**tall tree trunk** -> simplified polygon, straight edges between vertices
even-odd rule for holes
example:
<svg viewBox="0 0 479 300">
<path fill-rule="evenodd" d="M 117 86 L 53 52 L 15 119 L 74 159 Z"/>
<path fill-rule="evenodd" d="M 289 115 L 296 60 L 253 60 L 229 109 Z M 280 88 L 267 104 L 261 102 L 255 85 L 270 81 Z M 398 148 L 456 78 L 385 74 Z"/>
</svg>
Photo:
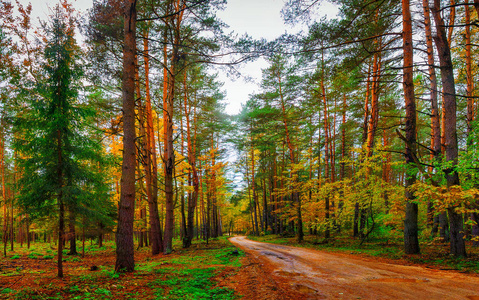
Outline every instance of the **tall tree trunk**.
<svg viewBox="0 0 479 300">
<path fill-rule="evenodd" d="M 431 147 L 432 151 L 431 156 L 432 161 L 440 162 L 441 158 L 441 133 L 438 100 L 438 89 L 435 68 L 434 64 L 435 64 L 432 36 L 432 32 L 430 16 L 429 1 L 427 0 L 423 0 L 423 7 L 426 39 L 428 62 L 428 70 L 430 82 L 431 115 Z M 428 223 L 433 223 L 433 231 L 437 226 L 432 218 L 434 214 L 432 205 L 428 205 Z M 438 222 L 440 218 L 436 218 Z M 431 168 L 430 172 L 432 172 Z"/>
<path fill-rule="evenodd" d="M 146 125 L 146 147 L 147 151 L 146 156 L 147 190 L 149 216 L 150 232 L 150 245 L 152 255 L 156 255 L 163 251 L 162 231 L 159 218 L 158 205 L 158 189 L 157 166 L 157 161 L 154 130 L 153 125 L 153 115 L 151 101 L 149 79 L 149 42 L 148 38 L 143 38 L 143 51 L 145 79 L 145 103 Z M 146 31 L 144 36 L 148 37 L 148 31 Z"/>
<path fill-rule="evenodd" d="M 197 171 L 196 166 L 196 145 L 194 145 L 191 136 L 190 116 L 191 112 L 191 105 L 189 105 L 189 100 L 186 93 L 187 89 L 186 78 L 186 72 L 185 74 L 184 86 L 185 92 L 185 99 L 184 104 L 186 124 L 187 146 L 187 152 L 188 161 L 191 167 L 191 179 L 193 187 L 193 191 L 188 194 L 187 226 L 186 238 L 183 246 L 187 248 L 190 246 L 194 235 L 194 215 L 197 204 L 199 188 L 199 183 Z"/>
<path fill-rule="evenodd" d="M 256 192 L 255 173 L 255 165 L 254 142 L 252 134 L 251 137 L 251 179 L 252 198 L 253 202 L 254 222 L 255 235 L 259 236 L 260 234 L 259 228 L 258 225 L 258 221 L 257 200 Z M 252 131 L 252 126 L 250 126 L 250 130 Z"/>
<path fill-rule="evenodd" d="M 446 161 L 452 163 L 451 167 L 445 170 L 447 184 L 448 188 L 460 184 L 458 174 L 453 168 L 457 164 L 458 154 L 458 150 L 456 126 L 456 99 L 453 66 L 451 56 L 450 49 L 445 30 L 444 22 L 441 16 L 441 11 L 440 0 L 434 0 L 434 5 L 431 9 L 435 20 L 437 36 L 434 36 L 440 62 L 441 75 L 441 79 L 443 87 L 444 97 L 444 113 L 445 147 Z M 456 206 L 447 207 L 450 225 L 450 251 L 452 255 L 466 257 L 465 243 L 463 233 L 463 221 L 462 214 L 455 212 Z"/>
<path fill-rule="evenodd" d="M 173 11 L 175 12 L 172 16 L 168 18 L 171 21 L 169 25 L 173 28 L 173 41 L 170 66 L 169 71 L 166 101 L 166 107 L 162 108 L 166 111 L 166 124 L 165 122 L 166 130 L 165 143 L 166 145 L 164 157 L 165 171 L 165 229 L 163 250 L 164 254 L 169 254 L 172 250 L 172 242 L 174 230 L 174 190 L 173 186 L 174 178 L 175 159 L 173 129 L 174 106 L 175 90 L 176 77 L 180 39 L 180 26 L 182 21 L 184 10 L 184 3 L 181 5 L 179 0 L 178 0 L 173 3 L 174 7 Z"/>
<path fill-rule="evenodd" d="M 329 115 L 328 111 L 326 95 L 326 91 L 324 83 L 324 67 L 323 65 L 321 80 L 321 91 L 323 103 L 324 123 L 325 148 L 325 156 L 324 160 L 325 162 L 324 166 L 325 170 L 325 174 L 324 179 L 325 177 L 326 182 L 330 182 L 329 166 L 330 154 L 329 148 L 330 146 L 329 120 Z M 330 239 L 330 203 L 329 192 L 324 199 L 325 218 L 326 226 L 324 233 L 325 239 Z M 324 63 L 324 59 L 322 62 Z"/>
<path fill-rule="evenodd" d="M 135 126 L 135 71 L 136 31 L 136 0 L 124 0 L 125 9 L 124 16 L 124 34 L 123 71 L 122 87 L 123 101 L 123 130 L 124 134 L 123 143 L 123 156 L 121 186 L 121 191 L 118 212 L 118 227 L 116 235 L 116 256 L 115 272 L 123 271 L 130 272 L 134 271 L 134 251 L 133 228 L 135 197 L 135 184 L 136 150 L 135 141 L 136 137 Z"/>
<path fill-rule="evenodd" d="M 264 228 L 265 236 L 268 230 L 268 226 L 270 222 L 269 219 L 268 204 L 267 197 L 267 193 L 266 178 L 263 178 L 263 183 L 262 187 L 263 191 L 263 216 Z"/>
<path fill-rule="evenodd" d="M 371 157 L 373 153 L 374 141 L 378 124 L 379 116 L 379 84 L 381 69 L 381 57 L 380 53 L 381 45 L 381 39 L 379 39 L 374 42 L 377 44 L 377 48 L 378 52 L 374 53 L 373 64 L 371 94 L 371 115 L 369 119 L 367 135 L 367 157 Z"/>
<path fill-rule="evenodd" d="M 466 54 L 465 58 L 466 64 L 467 95 L 467 134 L 468 140 L 467 144 L 468 148 L 472 145 L 473 141 L 471 139 L 470 135 L 472 131 L 472 123 L 474 120 L 474 97 L 473 93 L 474 89 L 473 77 L 472 64 L 471 41 L 470 21 L 470 9 L 468 5 L 470 1 L 466 0 L 465 3 L 465 20 L 466 24 L 465 31 Z M 473 246 L 479 246 L 479 214 L 474 212 L 470 214 L 470 218 L 473 222 L 471 232 L 473 239 Z"/>
<path fill-rule="evenodd" d="M 408 167 L 414 164 L 414 159 L 417 152 L 416 147 L 416 108 L 413 78 L 413 55 L 412 32 L 412 24 L 409 0 L 402 0 L 403 31 L 403 53 L 404 57 L 403 74 L 403 86 L 405 99 L 406 113 L 406 124 L 405 128 L 406 134 L 406 147 L 405 151 L 406 163 Z M 407 174 L 406 183 L 406 213 L 404 223 L 404 248 L 406 254 L 416 254 L 420 252 L 418 237 L 418 204 L 413 202 L 416 195 L 408 188 L 414 184 L 416 180 L 416 176 L 412 174 Z"/>
<path fill-rule="evenodd" d="M 7 255 L 7 246 L 8 238 L 7 240 L 8 230 L 8 224 L 9 218 L 8 220 L 7 203 L 7 196 L 5 176 L 5 148 L 4 133 L 2 128 L 1 144 L 0 145 L 1 147 L 0 170 L 2 178 L 2 187 L 3 209 L 3 249 L 4 257 L 8 256 Z M 2 124 L 3 122 L 3 117 L 2 119 Z"/>
<path fill-rule="evenodd" d="M 465 23 L 466 21 L 465 30 L 465 41 L 466 45 L 465 46 L 466 50 L 465 55 L 466 71 L 467 93 L 466 91 L 467 97 L 467 132 L 468 138 L 472 130 L 472 123 L 474 119 L 474 100 L 473 96 L 474 86 L 473 80 L 472 61 L 471 45 L 470 18 L 470 9 L 468 5 L 469 0 L 466 0 L 465 3 L 466 4 L 465 9 Z"/>
<path fill-rule="evenodd" d="M 368 137 L 369 112 L 369 101 L 371 85 L 371 64 L 369 64 L 368 69 L 365 98 L 364 105 L 364 116 L 363 123 L 362 142 L 361 146 L 365 147 Z M 360 237 L 360 224 L 359 226 L 360 219 L 360 215 L 364 215 L 361 211 L 360 204 L 357 200 L 355 203 L 353 223 L 353 237 Z"/>
<path fill-rule="evenodd" d="M 282 90 L 282 80 L 281 75 L 278 71 L 277 75 L 279 87 L 279 92 L 281 103 L 283 122 L 285 130 L 286 138 L 286 143 L 289 151 L 290 161 L 292 165 L 296 163 L 294 149 L 293 145 L 291 141 L 286 114 L 285 102 Z M 296 205 L 297 229 L 297 242 L 300 243 L 302 242 L 304 237 L 302 217 L 301 206 L 301 201 L 300 196 L 298 191 L 294 190 L 292 192 L 292 198 Z M 293 189 L 296 189 L 296 182 L 293 182 Z M 295 176 L 293 173 L 291 176 Z"/>
</svg>

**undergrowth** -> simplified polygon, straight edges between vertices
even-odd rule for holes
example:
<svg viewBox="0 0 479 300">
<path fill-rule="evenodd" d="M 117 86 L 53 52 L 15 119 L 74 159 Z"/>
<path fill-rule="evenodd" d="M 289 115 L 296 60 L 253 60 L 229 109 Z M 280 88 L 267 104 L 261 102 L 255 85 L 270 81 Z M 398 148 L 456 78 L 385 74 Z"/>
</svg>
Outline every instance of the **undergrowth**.
<svg viewBox="0 0 479 300">
<path fill-rule="evenodd" d="M 135 272 L 120 274 L 114 272 L 114 267 L 111 262 L 96 266 L 93 271 L 91 263 L 101 261 L 105 257 L 110 257 L 110 261 L 114 261 L 114 244 L 110 242 L 100 248 L 93 245 L 85 249 L 87 254 L 84 259 L 79 256 L 66 256 L 64 266 L 65 278 L 61 280 L 56 278 L 54 252 L 51 245 L 37 244 L 29 249 L 19 248 L 8 257 L 8 268 L 0 269 L 0 280 L 9 279 L 7 284 L 0 288 L 0 299 L 139 299 L 183 299 L 187 300 L 206 299 L 230 300 L 240 298 L 230 289 L 218 286 L 218 282 L 215 278 L 227 268 L 227 274 L 234 274 L 241 265 L 240 259 L 244 252 L 238 251 L 225 238 L 212 239 L 208 244 L 196 241 L 189 249 L 182 249 L 178 241 L 174 245 L 175 251 L 169 255 L 150 256 L 148 248 L 143 248 L 135 252 Z"/>
</svg>

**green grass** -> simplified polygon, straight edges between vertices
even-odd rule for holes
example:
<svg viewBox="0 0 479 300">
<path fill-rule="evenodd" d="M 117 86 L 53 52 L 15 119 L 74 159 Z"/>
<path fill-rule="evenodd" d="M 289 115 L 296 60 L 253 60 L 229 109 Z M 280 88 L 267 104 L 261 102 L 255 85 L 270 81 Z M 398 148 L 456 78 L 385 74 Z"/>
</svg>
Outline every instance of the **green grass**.
<svg viewBox="0 0 479 300">
<path fill-rule="evenodd" d="M 187 299 L 191 300 L 208 299 L 222 299 L 226 300 L 231 299 L 236 299 L 233 291 L 225 288 L 214 287 L 214 283 L 211 279 L 217 272 L 217 268 L 211 267 L 213 268 L 202 268 L 183 270 L 177 270 L 170 268 L 165 280 L 157 280 L 151 283 L 151 287 L 157 288 L 155 295 L 157 295 L 158 299 Z"/>
<path fill-rule="evenodd" d="M 149 286 L 155 289 L 155 293 L 156 299 L 182 299 L 189 300 L 210 299 L 229 300 L 238 298 L 232 290 L 215 286 L 215 281 L 211 279 L 227 267 L 237 268 L 241 265 L 239 259 L 243 254 L 241 251 L 238 256 L 233 254 L 234 247 L 225 239 L 219 239 L 213 242 L 215 247 L 207 248 L 201 251 L 197 251 L 194 256 L 185 254 L 171 259 L 166 258 L 153 262 L 147 262 L 139 266 L 138 270 L 145 272 L 153 272 L 161 277 L 149 283 Z"/>
<path fill-rule="evenodd" d="M 2 290 L 1 291 L 0 293 L 3 294 L 9 294 L 15 292 L 15 290 L 8 288 L 6 288 Z"/>
</svg>

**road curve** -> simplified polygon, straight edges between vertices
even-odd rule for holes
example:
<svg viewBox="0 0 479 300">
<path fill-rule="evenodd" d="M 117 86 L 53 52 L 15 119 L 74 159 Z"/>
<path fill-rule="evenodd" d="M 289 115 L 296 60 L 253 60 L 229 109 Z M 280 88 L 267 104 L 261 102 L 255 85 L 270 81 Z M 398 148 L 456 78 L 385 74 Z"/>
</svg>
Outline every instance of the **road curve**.
<svg viewBox="0 0 479 300">
<path fill-rule="evenodd" d="M 314 250 L 252 241 L 242 237 L 231 237 L 230 242 L 251 255 L 260 262 L 261 266 L 283 292 L 293 291 L 301 293 L 305 299 L 412 299 L 416 300 L 429 299 L 460 299 L 479 300 L 479 277 L 463 274 L 457 272 L 422 268 L 424 267 L 397 265 L 370 261 L 359 258 L 352 258 L 346 255 L 326 253 Z"/>
</svg>

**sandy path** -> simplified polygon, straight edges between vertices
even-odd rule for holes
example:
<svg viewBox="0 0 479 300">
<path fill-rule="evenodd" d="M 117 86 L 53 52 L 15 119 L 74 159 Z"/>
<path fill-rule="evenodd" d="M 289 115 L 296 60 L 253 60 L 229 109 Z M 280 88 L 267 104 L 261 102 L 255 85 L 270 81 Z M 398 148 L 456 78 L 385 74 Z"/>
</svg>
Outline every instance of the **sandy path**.
<svg viewBox="0 0 479 300">
<path fill-rule="evenodd" d="M 301 293 L 303 299 L 412 299 L 416 300 L 427 299 L 462 299 L 479 300 L 479 277 L 472 276 L 451 271 L 438 270 L 412 266 L 406 266 L 376 262 L 339 254 L 332 254 L 313 250 L 251 241 L 243 237 L 234 237 L 229 240 L 234 244 L 254 257 L 260 263 L 263 270 L 285 295 L 292 293 Z"/>
</svg>

